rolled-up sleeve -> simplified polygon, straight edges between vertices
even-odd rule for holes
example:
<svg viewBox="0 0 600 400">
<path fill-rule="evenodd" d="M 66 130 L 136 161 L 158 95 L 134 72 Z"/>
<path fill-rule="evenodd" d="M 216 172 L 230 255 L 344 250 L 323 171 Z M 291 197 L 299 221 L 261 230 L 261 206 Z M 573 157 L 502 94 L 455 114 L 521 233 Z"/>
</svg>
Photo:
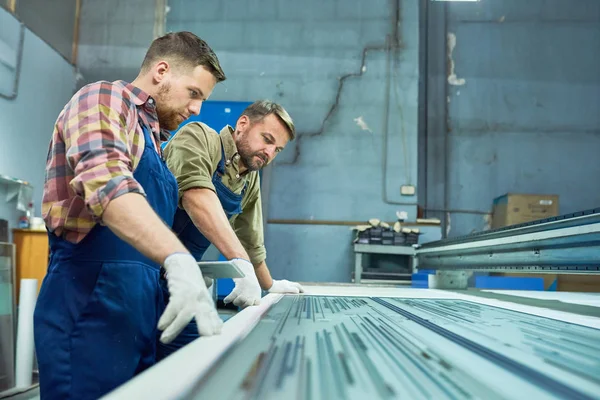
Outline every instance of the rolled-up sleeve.
<svg viewBox="0 0 600 400">
<path fill-rule="evenodd" d="M 138 193 L 144 195 L 144 191 L 140 184 L 133 178 L 133 165 L 130 151 L 132 143 L 135 126 L 128 126 L 127 118 L 123 113 L 123 100 L 109 95 L 102 89 L 81 96 L 65 114 L 63 135 L 67 162 L 75 174 L 69 185 L 77 195 L 83 198 L 87 208 L 95 220 L 100 221 L 107 206 L 110 201 L 126 193 Z"/>
<path fill-rule="evenodd" d="M 254 264 L 258 264 L 266 260 L 266 249 L 264 243 L 263 220 L 262 207 L 260 189 L 260 181 L 257 174 L 255 180 L 250 184 L 242 204 L 243 210 L 241 214 L 234 216 L 231 220 L 231 224 L 238 238 L 247 252 L 251 262 Z"/>
<path fill-rule="evenodd" d="M 180 204 L 184 192 L 191 189 L 198 188 L 205 188 L 215 191 L 215 188 L 212 182 L 212 177 L 213 173 L 216 169 L 216 165 L 220 159 L 220 140 L 218 134 L 206 125 L 201 123 L 189 123 L 180 129 L 165 148 L 165 156 L 168 167 L 175 177 L 178 183 Z"/>
</svg>

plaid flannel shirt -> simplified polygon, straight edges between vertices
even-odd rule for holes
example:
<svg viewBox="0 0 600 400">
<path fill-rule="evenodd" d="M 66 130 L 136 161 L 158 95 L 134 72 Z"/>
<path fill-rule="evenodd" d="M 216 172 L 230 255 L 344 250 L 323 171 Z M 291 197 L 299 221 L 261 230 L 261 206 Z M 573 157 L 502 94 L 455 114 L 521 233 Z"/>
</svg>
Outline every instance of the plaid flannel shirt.
<svg viewBox="0 0 600 400">
<path fill-rule="evenodd" d="M 160 141 L 168 139 L 168 131 L 160 131 L 154 99 L 140 89 L 124 81 L 109 82 L 101 81 L 84 87 L 76 93 L 58 116 L 49 148 L 42 202 L 42 214 L 49 230 L 73 243 L 80 242 L 95 225 L 101 222 L 104 210 L 111 200 L 126 193 L 137 193 L 145 195 L 144 188 L 134 179 L 133 174 L 143 154 L 145 142 L 140 122 L 152 129 L 155 150 L 160 153 Z"/>
</svg>

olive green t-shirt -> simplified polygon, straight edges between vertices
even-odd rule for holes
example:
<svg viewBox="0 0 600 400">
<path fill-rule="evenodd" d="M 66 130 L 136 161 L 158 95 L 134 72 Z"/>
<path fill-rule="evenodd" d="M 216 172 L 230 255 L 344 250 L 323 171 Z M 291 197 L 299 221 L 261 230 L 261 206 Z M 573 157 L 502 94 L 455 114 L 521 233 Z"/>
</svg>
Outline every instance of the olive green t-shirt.
<svg viewBox="0 0 600 400">
<path fill-rule="evenodd" d="M 177 179 L 179 190 L 179 207 L 182 208 L 181 201 L 184 191 L 195 188 L 207 188 L 215 191 L 212 178 L 222 157 L 221 144 L 222 141 L 225 157 L 225 173 L 221 178 L 224 185 L 235 193 L 240 194 L 246 184 L 246 190 L 242 199 L 242 214 L 234 215 L 230 220 L 231 225 L 254 265 L 266 260 L 266 252 L 264 241 L 259 173 L 254 171 L 240 175 L 238 166 L 239 156 L 232 134 L 234 130 L 229 126 L 224 127 L 219 134 L 204 123 L 192 122 L 182 127 L 165 148 L 165 156 L 168 167 Z"/>
</svg>

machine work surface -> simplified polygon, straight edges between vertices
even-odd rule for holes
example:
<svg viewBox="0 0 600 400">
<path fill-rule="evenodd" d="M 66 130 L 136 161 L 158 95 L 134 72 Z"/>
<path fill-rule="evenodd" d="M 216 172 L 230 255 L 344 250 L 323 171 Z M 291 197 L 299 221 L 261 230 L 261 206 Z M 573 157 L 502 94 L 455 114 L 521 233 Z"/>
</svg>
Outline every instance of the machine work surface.
<svg viewBox="0 0 600 400">
<path fill-rule="evenodd" d="M 285 296 L 272 306 L 245 338 L 228 351 L 196 388 L 190 398 L 255 399 L 467 399 L 471 398 L 490 399 L 518 398 L 529 399 L 600 399 L 600 330 L 592 328 L 463 300 L 377 297 L 297 296 Z"/>
</svg>

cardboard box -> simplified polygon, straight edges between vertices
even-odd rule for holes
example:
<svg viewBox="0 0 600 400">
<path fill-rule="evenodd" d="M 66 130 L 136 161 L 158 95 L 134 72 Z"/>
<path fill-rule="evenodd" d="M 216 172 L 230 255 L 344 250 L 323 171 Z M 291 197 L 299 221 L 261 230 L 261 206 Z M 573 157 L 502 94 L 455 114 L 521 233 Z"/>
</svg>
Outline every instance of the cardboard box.
<svg viewBox="0 0 600 400">
<path fill-rule="evenodd" d="M 558 276 L 558 291 L 577 292 L 591 292 L 600 293 L 600 276 L 583 275 L 573 274 L 562 274 Z"/>
<path fill-rule="evenodd" d="M 543 219 L 559 215 L 559 195 L 519 194 L 509 193 L 494 199 L 493 206 L 492 229 Z"/>
</svg>

